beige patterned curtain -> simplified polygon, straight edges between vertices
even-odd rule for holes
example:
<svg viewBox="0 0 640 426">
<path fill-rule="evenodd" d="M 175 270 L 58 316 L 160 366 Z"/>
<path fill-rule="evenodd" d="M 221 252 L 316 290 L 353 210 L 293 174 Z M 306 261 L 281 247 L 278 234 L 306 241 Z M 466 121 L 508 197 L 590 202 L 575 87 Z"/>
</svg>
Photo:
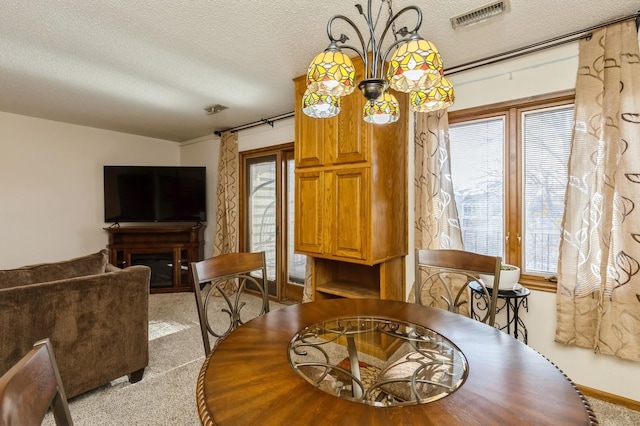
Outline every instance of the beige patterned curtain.
<svg viewBox="0 0 640 426">
<path fill-rule="evenodd" d="M 463 249 L 462 235 L 458 219 L 458 213 L 454 198 L 451 176 L 449 141 L 449 124 L 446 110 L 441 110 L 436 112 L 416 114 L 415 129 L 415 244 L 416 248 L 447 249 Z"/>
<path fill-rule="evenodd" d="M 640 362 L 640 60 L 637 30 L 633 19 L 594 31 L 592 37 L 581 41 L 575 103 L 575 125 L 569 162 L 569 183 L 567 188 L 558 273 L 556 342 L 591 348 L 597 353 L 608 354 Z"/>
<path fill-rule="evenodd" d="M 414 240 L 416 248 L 435 249 L 464 249 L 457 209 L 454 198 L 451 174 L 449 140 L 449 123 L 446 109 L 434 112 L 415 114 L 415 178 L 414 182 L 415 196 L 415 235 Z M 424 292 L 423 297 L 423 303 L 435 306 L 440 299 L 439 294 L 428 294 Z M 409 293 L 409 302 L 415 301 L 414 288 Z"/>
<path fill-rule="evenodd" d="M 238 199 L 238 169 L 239 165 L 238 150 L 238 142 L 237 133 L 227 132 L 222 133 L 220 145 L 218 169 L 218 179 L 216 195 L 217 200 L 216 223 L 216 229 L 214 240 L 213 256 L 230 253 L 238 251 L 238 228 L 239 224 Z M 233 281 L 221 286 L 225 290 L 234 285 Z"/>
<path fill-rule="evenodd" d="M 313 301 L 312 281 L 312 262 L 313 262 L 312 258 L 307 256 L 306 261 L 305 276 L 302 301 L 304 303 Z"/>
</svg>

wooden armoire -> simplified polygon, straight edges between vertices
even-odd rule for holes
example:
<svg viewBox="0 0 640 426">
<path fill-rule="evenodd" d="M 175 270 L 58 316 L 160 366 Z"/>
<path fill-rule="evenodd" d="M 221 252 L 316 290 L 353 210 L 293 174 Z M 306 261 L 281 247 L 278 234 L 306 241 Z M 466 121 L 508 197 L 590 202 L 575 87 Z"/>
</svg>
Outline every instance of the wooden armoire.
<svg viewBox="0 0 640 426">
<path fill-rule="evenodd" d="M 382 125 L 365 123 L 362 118 L 363 107 L 366 100 L 359 90 L 341 99 L 341 113 L 336 117 L 321 119 L 308 117 L 302 111 L 302 98 L 306 88 L 306 75 L 295 80 L 295 252 L 310 256 L 312 267 L 313 300 L 339 297 L 405 300 L 405 257 L 407 253 L 407 160 L 408 108 L 407 95 L 393 91 L 400 104 L 400 118 L 396 123 Z M 363 79 L 363 62 L 356 57 L 354 61 L 357 83 Z"/>
</svg>

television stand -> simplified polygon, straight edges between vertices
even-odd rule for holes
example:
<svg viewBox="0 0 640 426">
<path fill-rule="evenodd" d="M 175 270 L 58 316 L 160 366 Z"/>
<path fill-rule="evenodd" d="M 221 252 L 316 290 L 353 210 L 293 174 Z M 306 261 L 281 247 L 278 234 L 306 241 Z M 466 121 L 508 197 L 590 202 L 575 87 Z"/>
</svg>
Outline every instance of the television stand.
<svg viewBox="0 0 640 426">
<path fill-rule="evenodd" d="M 109 262 L 118 267 L 123 268 L 133 265 L 145 265 L 151 267 L 150 293 L 165 293 L 172 292 L 193 291 L 192 277 L 189 268 L 189 263 L 199 261 L 204 258 L 204 225 L 199 224 L 170 224 L 139 226 L 111 226 L 103 229 L 108 233 Z"/>
</svg>

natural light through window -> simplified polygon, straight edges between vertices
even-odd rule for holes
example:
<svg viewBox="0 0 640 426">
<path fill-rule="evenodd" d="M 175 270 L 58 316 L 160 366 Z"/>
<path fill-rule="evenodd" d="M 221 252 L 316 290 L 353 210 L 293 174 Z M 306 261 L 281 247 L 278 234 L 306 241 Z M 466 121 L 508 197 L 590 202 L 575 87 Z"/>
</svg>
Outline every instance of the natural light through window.
<svg viewBox="0 0 640 426">
<path fill-rule="evenodd" d="M 481 110 L 477 119 L 469 112 L 463 118 L 450 120 L 450 144 L 452 179 L 465 250 L 502 257 L 504 262 L 517 265 L 531 279 L 543 280 L 555 276 L 557 271 L 566 186 L 568 179 L 567 167 L 573 127 L 574 104 L 563 101 L 496 109 L 489 113 Z"/>
<path fill-rule="evenodd" d="M 503 167 L 504 121 L 501 117 L 497 119 L 479 120 L 450 126 L 450 146 L 454 193 L 463 235 L 465 250 L 495 256 L 503 256 L 503 222 Z"/>
<path fill-rule="evenodd" d="M 561 231 L 561 226 L 564 208 L 564 198 L 567 181 L 567 168 L 573 122 L 573 107 L 571 106 L 522 114 L 524 153 L 524 250 L 523 257 L 525 270 L 530 273 L 556 273 Z"/>
</svg>

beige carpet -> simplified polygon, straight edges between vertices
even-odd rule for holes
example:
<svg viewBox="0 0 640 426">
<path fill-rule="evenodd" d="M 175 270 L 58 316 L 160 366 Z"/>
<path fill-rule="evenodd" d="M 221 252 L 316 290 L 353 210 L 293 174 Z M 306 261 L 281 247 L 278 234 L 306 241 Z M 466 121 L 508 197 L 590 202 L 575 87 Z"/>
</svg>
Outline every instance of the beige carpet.
<svg viewBox="0 0 640 426">
<path fill-rule="evenodd" d="M 200 367 L 204 359 L 204 353 L 193 293 L 151 294 L 149 311 L 150 319 L 150 362 L 142 380 L 132 385 L 124 378 L 117 380 L 106 386 L 73 398 L 70 402 L 70 410 L 76 426 L 91 425 L 127 426 L 131 425 L 168 426 L 196 426 L 200 424 L 195 403 L 195 386 Z M 640 425 L 640 412 L 631 411 L 599 400 L 589 399 L 602 426 Z M 55 425 L 50 414 L 45 420 L 44 425 Z M 258 305 L 256 298 L 249 308 L 254 310 Z M 272 302 L 271 309 L 279 309 L 281 305 Z"/>
</svg>

